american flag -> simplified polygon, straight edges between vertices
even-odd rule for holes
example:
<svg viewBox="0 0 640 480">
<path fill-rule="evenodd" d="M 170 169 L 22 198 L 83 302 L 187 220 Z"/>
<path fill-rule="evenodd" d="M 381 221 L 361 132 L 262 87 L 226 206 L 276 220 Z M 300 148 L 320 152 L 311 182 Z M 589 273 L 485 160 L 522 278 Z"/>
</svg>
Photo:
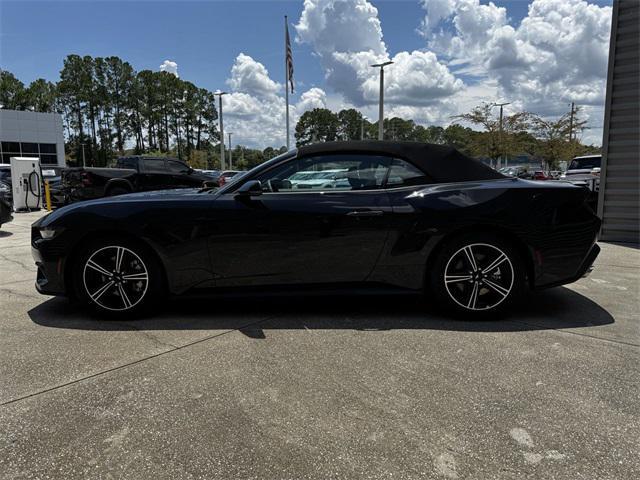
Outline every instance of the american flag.
<svg viewBox="0 0 640 480">
<path fill-rule="evenodd" d="M 288 75 L 288 79 L 290 83 L 291 93 L 295 92 L 294 91 L 293 72 L 294 72 L 293 63 L 292 52 L 289 33 L 288 26 L 288 22 L 285 23 L 286 45 L 286 66 Z"/>
</svg>

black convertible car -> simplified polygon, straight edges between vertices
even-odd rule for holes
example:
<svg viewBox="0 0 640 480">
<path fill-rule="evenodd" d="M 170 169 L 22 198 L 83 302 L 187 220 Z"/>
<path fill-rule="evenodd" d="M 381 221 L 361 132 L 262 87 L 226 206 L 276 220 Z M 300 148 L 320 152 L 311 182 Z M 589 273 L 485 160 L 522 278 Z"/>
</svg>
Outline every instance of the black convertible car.
<svg viewBox="0 0 640 480">
<path fill-rule="evenodd" d="M 263 291 L 278 289 L 370 287 L 425 292 L 432 301 L 455 311 L 473 314 L 492 313 L 510 305 L 528 289 L 546 288 L 573 282 L 588 272 L 600 249 L 594 242 L 601 222 L 586 204 L 587 189 L 559 182 L 537 182 L 507 177 L 447 146 L 379 141 L 326 143 L 302 147 L 261 164 L 241 178 L 217 190 L 171 190 L 133 194 L 78 203 L 60 209 L 32 224 L 32 250 L 38 268 L 36 288 L 43 294 L 72 296 L 101 312 L 121 315 L 143 310 L 169 294 L 250 287 Z"/>
</svg>

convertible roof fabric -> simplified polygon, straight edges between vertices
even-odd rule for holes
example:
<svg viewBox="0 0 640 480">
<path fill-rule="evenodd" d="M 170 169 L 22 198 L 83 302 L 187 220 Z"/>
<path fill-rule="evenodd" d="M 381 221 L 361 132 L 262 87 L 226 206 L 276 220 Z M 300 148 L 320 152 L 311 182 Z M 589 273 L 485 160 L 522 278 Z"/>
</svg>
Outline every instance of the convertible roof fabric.
<svg viewBox="0 0 640 480">
<path fill-rule="evenodd" d="M 298 148 L 298 156 L 347 153 L 380 154 L 401 158 L 409 161 L 417 166 L 435 181 L 439 183 L 487 180 L 505 178 L 505 176 L 479 161 L 464 155 L 453 147 L 415 142 L 365 141 L 345 141 L 343 142 L 330 142 L 320 143 L 304 146 Z"/>
</svg>

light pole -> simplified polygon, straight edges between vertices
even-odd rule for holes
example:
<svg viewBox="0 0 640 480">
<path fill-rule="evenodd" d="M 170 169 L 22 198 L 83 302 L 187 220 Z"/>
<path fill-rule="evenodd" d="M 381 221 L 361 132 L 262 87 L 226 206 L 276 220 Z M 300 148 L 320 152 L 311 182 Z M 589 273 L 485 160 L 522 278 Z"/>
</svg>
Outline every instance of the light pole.
<svg viewBox="0 0 640 480">
<path fill-rule="evenodd" d="M 229 169 L 232 169 L 232 145 L 231 140 L 232 132 L 230 132 L 228 133 L 229 145 Z"/>
<path fill-rule="evenodd" d="M 378 140 L 383 140 L 384 136 L 384 125 L 383 127 L 384 114 L 384 67 L 394 63 L 392 61 L 388 61 L 383 63 L 371 65 L 371 67 L 380 68 L 380 82 L 379 105 L 379 117 Z"/>
<path fill-rule="evenodd" d="M 500 160 L 498 165 L 498 169 L 500 168 L 503 160 L 505 164 L 505 168 L 507 165 L 507 161 L 504 157 L 503 136 L 503 107 L 510 104 L 512 102 L 508 102 L 504 103 L 495 103 L 491 106 L 496 106 L 500 107 L 499 128 L 499 132 L 500 154 Z"/>
<path fill-rule="evenodd" d="M 364 140 L 364 125 L 366 117 L 363 114 L 361 117 L 361 125 L 360 140 Z"/>
<path fill-rule="evenodd" d="M 216 94 L 219 98 L 219 115 L 220 137 L 220 151 L 221 171 L 225 170 L 225 153 L 224 136 L 223 123 L 222 100 L 222 96 L 228 92 L 218 91 L 214 93 L 214 97 Z"/>
</svg>

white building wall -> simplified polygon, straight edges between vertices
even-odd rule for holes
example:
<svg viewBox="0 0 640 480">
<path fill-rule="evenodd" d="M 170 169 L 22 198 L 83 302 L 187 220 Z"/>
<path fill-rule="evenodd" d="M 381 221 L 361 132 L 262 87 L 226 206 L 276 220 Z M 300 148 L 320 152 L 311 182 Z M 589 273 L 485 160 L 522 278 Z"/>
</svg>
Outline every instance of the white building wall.
<svg viewBox="0 0 640 480">
<path fill-rule="evenodd" d="M 7 110 L 0 110 L 0 143 L 15 143 L 56 144 L 57 165 L 65 167 L 65 156 L 62 118 L 60 114 L 25 111 Z M 0 163 L 8 163 L 5 157 L 7 153 L 18 153 L 16 152 L 5 152 L 0 144 Z M 32 152 L 19 152 L 23 156 L 38 156 Z"/>
</svg>

